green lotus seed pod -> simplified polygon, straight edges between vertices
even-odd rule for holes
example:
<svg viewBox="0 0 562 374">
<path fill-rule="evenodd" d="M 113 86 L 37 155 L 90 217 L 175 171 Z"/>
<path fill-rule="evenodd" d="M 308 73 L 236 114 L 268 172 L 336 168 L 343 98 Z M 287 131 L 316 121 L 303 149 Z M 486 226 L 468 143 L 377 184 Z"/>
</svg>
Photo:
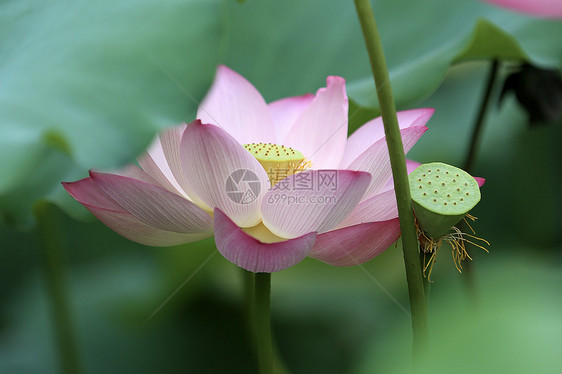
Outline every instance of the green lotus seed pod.
<svg viewBox="0 0 562 374">
<path fill-rule="evenodd" d="M 409 175 L 411 193 L 415 214 L 420 226 L 430 237 L 439 238 L 445 234 L 465 216 L 480 200 L 481 196 L 477 181 L 468 173 L 458 168 L 442 163 L 429 163 L 421 165 Z"/>
</svg>

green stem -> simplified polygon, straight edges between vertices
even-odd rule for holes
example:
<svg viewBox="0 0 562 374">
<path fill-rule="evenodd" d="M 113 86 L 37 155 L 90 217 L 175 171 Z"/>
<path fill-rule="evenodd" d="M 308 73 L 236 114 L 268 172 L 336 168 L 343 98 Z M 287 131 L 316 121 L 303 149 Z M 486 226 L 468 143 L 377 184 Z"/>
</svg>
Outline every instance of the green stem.
<svg viewBox="0 0 562 374">
<path fill-rule="evenodd" d="M 273 374 L 273 353 L 271 329 L 270 314 L 270 299 L 271 277 L 271 273 L 256 273 L 255 276 L 255 327 L 255 332 L 257 347 L 259 369 L 261 374 Z"/>
<path fill-rule="evenodd" d="M 245 309 L 247 320 L 248 329 L 249 329 L 253 347 L 255 348 L 256 344 L 255 339 L 255 325 L 254 321 L 255 317 L 255 297 L 254 293 L 255 285 L 255 274 L 244 269 L 240 269 L 242 273 L 244 291 Z"/>
<path fill-rule="evenodd" d="M 412 319 L 413 337 L 413 348 L 415 357 L 420 357 L 428 340 L 427 323 L 427 309 L 416 233 L 404 152 L 386 63 L 372 8 L 369 0 L 354 0 L 370 60 L 380 106 L 392 169 L 400 223 L 404 256 Z"/>
<path fill-rule="evenodd" d="M 61 251 L 62 245 L 62 239 L 60 233 L 63 232 L 55 210 L 51 208 L 49 204 L 41 202 L 36 205 L 34 211 L 37 222 L 37 232 L 39 240 L 39 245 L 42 251 L 44 270 L 47 288 L 49 293 L 54 321 L 55 330 L 62 369 L 62 373 L 67 374 L 75 374 L 80 372 L 74 334 L 69 311 L 69 305 L 65 287 L 64 268 Z"/>
<path fill-rule="evenodd" d="M 464 170 L 471 174 L 475 162 L 478 147 L 480 140 L 485 119 L 490 106 L 493 88 L 496 80 L 499 69 L 499 61 L 496 59 L 492 61 L 488 74 L 485 90 L 479 108 L 477 116 L 475 121 L 467 155 L 463 165 Z M 476 283 L 474 271 L 474 264 L 469 260 L 464 263 L 464 275 L 463 280 L 468 292 L 468 296 L 475 305 L 478 299 L 476 287 Z M 461 221 L 459 227 L 464 233 L 469 228 Z M 467 247 L 467 252 L 470 250 Z"/>
<path fill-rule="evenodd" d="M 429 303 L 429 297 L 430 293 L 431 285 L 427 276 L 423 276 L 424 272 L 424 261 L 425 257 L 424 253 L 421 251 L 419 252 L 420 258 L 420 262 L 422 274 L 423 278 L 424 292 L 426 299 L 426 303 Z"/>
<path fill-rule="evenodd" d="M 248 329 L 250 334 L 251 343 L 253 349 L 259 357 L 256 329 L 256 325 L 255 318 L 256 314 L 255 293 L 255 273 L 254 273 L 241 269 L 243 278 L 245 305 Z M 271 337 L 274 365 L 274 372 L 277 374 L 288 374 L 289 372 L 285 364 L 282 360 L 280 355 L 272 332 L 272 339 Z"/>
<path fill-rule="evenodd" d="M 473 167 L 475 160 L 478 146 L 482 131 L 483 125 L 489 106 L 492 92 L 499 68 L 499 62 L 496 58 L 492 63 L 489 71 L 484 95 L 480 104 L 479 111 L 474 125 L 468 152 L 464 164 L 463 169 L 470 173 Z"/>
</svg>

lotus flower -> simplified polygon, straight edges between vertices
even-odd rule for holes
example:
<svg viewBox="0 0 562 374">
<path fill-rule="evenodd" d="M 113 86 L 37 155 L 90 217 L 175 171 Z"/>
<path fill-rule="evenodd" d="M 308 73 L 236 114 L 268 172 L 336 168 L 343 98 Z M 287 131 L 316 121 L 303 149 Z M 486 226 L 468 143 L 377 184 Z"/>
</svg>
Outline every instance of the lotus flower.
<svg viewBox="0 0 562 374">
<path fill-rule="evenodd" d="M 558 19 L 562 18 L 562 0 L 482 0 L 502 7 L 503 7 L 527 14 L 541 17 Z"/>
<path fill-rule="evenodd" d="M 276 272 L 296 264 L 308 256 L 338 266 L 350 266 L 365 262 L 382 252 L 398 239 L 400 232 L 389 159 L 382 121 L 378 118 L 366 123 L 347 139 L 348 101 L 343 77 L 327 77 L 327 86 L 312 94 L 286 98 L 267 104 L 255 87 L 239 74 L 224 66 L 219 66 L 213 86 L 197 112 L 197 120 L 162 132 L 138 162 L 115 173 L 90 171 L 90 177 L 71 183 L 63 183 L 66 190 L 107 226 L 128 239 L 150 246 L 169 246 L 198 240 L 214 235 L 217 248 L 226 259 L 250 272 Z M 417 109 L 397 113 L 406 153 L 428 128 L 424 126 L 433 113 L 433 109 Z M 410 161 L 410 170 L 418 165 Z"/>
</svg>

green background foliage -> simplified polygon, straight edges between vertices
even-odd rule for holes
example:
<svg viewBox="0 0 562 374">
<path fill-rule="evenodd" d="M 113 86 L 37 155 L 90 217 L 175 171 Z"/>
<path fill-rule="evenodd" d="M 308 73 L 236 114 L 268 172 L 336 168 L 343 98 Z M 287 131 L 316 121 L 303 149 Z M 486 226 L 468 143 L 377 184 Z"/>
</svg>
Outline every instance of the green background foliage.
<svg viewBox="0 0 562 374">
<path fill-rule="evenodd" d="M 192 373 L 250 373 L 256 370 L 244 324 L 240 273 L 215 251 L 213 239 L 172 248 L 148 248 L 126 241 L 95 220 L 65 193 L 59 182 L 86 177 L 88 168 L 111 169 L 133 160 L 161 128 L 194 119 L 196 107 L 210 85 L 217 63 L 224 63 L 247 77 L 263 94 L 267 101 L 317 90 L 329 75 L 340 75 L 347 79 L 352 130 L 378 113 L 368 62 L 352 1 L 220 1 L 198 0 L 132 1 L 64 1 L 10 0 L 0 3 L 0 296 L 0 373 L 57 372 L 57 354 L 37 239 L 34 234 L 32 208 L 39 201 L 53 202 L 52 217 L 63 226 L 64 255 L 72 315 L 84 372 Z M 525 113 L 511 95 L 501 107 L 492 104 L 473 174 L 487 178 L 480 203 L 475 210 L 477 234 L 491 241 L 490 254 L 473 252 L 477 289 L 481 297 L 477 313 L 464 296 L 463 276 L 454 269 L 448 248 L 444 247 L 434 268 L 430 307 L 432 344 L 436 347 L 427 358 L 427 372 L 488 371 L 539 367 L 550 373 L 560 366 L 561 306 L 559 298 L 562 229 L 559 217 L 562 152 L 557 140 L 562 136 L 562 123 L 529 129 Z M 499 82 L 522 60 L 553 69 L 562 68 L 562 22 L 537 19 L 502 10 L 475 0 L 376 0 L 373 4 L 386 52 L 398 109 L 428 106 L 437 109 L 426 134 L 408 156 L 422 162 L 443 161 L 460 167 L 464 159 L 491 58 L 502 58 Z M 310 259 L 273 277 L 273 321 L 280 352 L 293 373 L 346 373 L 401 372 L 410 348 L 410 324 L 400 244 L 362 267 L 335 268 Z M 152 319 L 146 320 L 189 275 L 196 274 Z M 497 100 L 501 86 L 495 85 L 492 97 Z"/>
</svg>

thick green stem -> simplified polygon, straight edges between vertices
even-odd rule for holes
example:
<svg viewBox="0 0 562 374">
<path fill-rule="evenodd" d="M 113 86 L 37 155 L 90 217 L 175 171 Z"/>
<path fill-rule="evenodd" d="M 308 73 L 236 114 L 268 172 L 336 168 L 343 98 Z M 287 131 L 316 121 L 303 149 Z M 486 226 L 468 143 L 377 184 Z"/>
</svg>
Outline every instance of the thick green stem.
<svg viewBox="0 0 562 374">
<path fill-rule="evenodd" d="M 429 303 L 429 298 L 431 286 L 430 282 L 428 278 L 428 271 L 423 277 L 424 293 L 426 298 L 426 302 Z M 422 274 L 423 276 L 424 272 L 425 263 L 424 263 L 426 255 L 421 251 L 419 252 L 420 258 L 420 262 Z"/>
<path fill-rule="evenodd" d="M 255 285 L 256 287 L 255 278 L 256 274 L 245 270 L 241 269 L 243 279 L 245 306 L 250 337 L 253 350 L 255 351 L 258 358 L 260 354 L 258 347 L 256 328 L 256 310 Z M 271 341 L 273 356 L 274 374 L 288 374 L 289 372 L 285 364 L 282 360 L 280 355 L 272 333 Z"/>
<path fill-rule="evenodd" d="M 404 152 L 386 63 L 372 8 L 369 0 L 355 0 L 356 11 L 362 28 L 374 78 L 382 116 L 392 169 L 402 236 L 402 240 L 412 319 L 414 356 L 420 356 L 427 341 L 427 309 L 416 233 Z"/>
<path fill-rule="evenodd" d="M 270 299 L 271 277 L 271 273 L 256 273 L 254 282 L 255 286 L 255 313 L 254 317 L 255 321 L 255 332 L 260 374 L 273 374 L 273 352 L 270 317 Z"/>
<path fill-rule="evenodd" d="M 62 368 L 61 372 L 65 374 L 75 374 L 80 372 L 79 367 L 78 358 L 74 335 L 69 310 L 67 294 L 65 287 L 64 268 L 61 251 L 62 245 L 61 233 L 63 229 L 58 221 L 57 212 L 47 203 L 38 203 L 35 207 L 34 211 L 37 221 L 37 232 L 39 241 L 39 245 L 42 251 L 45 279 L 53 314 L 55 330 L 60 358 L 60 363 Z"/>
<path fill-rule="evenodd" d="M 255 274 L 244 269 L 240 269 L 243 279 L 245 310 L 247 321 L 248 328 L 250 333 L 250 338 L 252 342 L 254 348 L 256 344 L 255 340 L 255 325 L 254 321 L 255 317 Z"/>
</svg>

